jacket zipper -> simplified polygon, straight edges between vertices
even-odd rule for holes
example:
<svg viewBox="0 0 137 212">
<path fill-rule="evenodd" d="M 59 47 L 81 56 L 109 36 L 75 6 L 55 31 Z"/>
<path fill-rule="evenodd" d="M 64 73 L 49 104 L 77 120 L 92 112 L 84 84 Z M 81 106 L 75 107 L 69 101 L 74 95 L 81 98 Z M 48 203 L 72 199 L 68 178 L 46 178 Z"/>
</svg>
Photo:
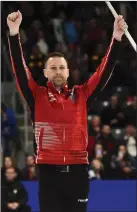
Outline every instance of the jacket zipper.
<svg viewBox="0 0 137 212">
<path fill-rule="evenodd" d="M 63 129 L 63 145 L 65 142 L 65 126 Z M 64 112 L 64 110 L 63 97 L 62 99 L 61 97 L 62 103 L 62 107 Z M 66 160 L 65 154 L 64 157 L 64 164 Z"/>
</svg>

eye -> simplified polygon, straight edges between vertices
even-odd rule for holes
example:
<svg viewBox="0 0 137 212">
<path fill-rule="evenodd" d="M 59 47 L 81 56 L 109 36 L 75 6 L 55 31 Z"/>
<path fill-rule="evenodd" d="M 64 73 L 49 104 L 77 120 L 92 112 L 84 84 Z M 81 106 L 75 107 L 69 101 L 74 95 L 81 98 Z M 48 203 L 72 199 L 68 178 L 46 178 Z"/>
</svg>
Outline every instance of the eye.
<svg viewBox="0 0 137 212">
<path fill-rule="evenodd" d="M 60 67 L 61 71 L 62 70 L 66 68 L 63 66 Z"/>
<path fill-rule="evenodd" d="M 56 70 L 56 67 L 51 67 L 52 70 Z"/>
</svg>

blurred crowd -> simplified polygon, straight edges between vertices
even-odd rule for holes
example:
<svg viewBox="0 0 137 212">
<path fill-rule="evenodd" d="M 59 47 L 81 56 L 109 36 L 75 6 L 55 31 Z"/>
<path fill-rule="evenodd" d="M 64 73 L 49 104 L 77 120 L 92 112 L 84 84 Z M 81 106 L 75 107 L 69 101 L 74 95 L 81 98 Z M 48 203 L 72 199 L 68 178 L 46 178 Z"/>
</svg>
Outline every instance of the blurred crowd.
<svg viewBox="0 0 137 212">
<path fill-rule="evenodd" d="M 22 12 L 23 20 L 20 31 L 21 40 L 26 60 L 33 76 L 40 85 L 46 83 L 43 74 L 44 62 L 48 53 L 55 51 L 63 52 L 67 57 L 70 71 L 69 86 L 71 87 L 75 84 L 82 84 L 87 78 L 93 74 L 105 53 L 112 35 L 113 25 L 113 18 L 104 2 L 50 2 L 46 1 L 44 2 L 6 2 L 2 3 L 2 47 L 5 46 L 8 52 L 7 34 L 8 30 L 6 20 L 8 14 L 19 9 Z M 137 140 L 136 121 L 137 109 L 136 86 L 136 81 L 137 77 L 136 72 L 137 64 L 134 52 L 125 38 L 123 44 L 123 52 L 118 61 L 113 75 L 105 90 L 93 101 L 89 100 L 87 105 L 88 115 L 88 132 L 89 136 L 88 143 L 89 173 L 89 179 L 137 179 L 137 173 L 136 163 L 137 155 Z M 34 162 L 34 156 L 29 153 L 26 157 L 26 161 L 24 169 L 20 169 L 15 161 L 17 152 L 22 149 L 20 139 L 19 132 L 16 121 L 16 116 L 11 108 L 2 103 L 1 111 L 2 125 L 2 131 L 3 163 L 1 171 L 2 177 L 2 188 L 4 193 L 3 197 L 9 209 L 8 211 L 18 208 L 18 204 L 22 206 L 20 212 L 27 212 L 31 211 L 27 205 L 27 194 L 21 181 L 33 181 L 37 180 L 37 171 Z M 136 41 L 137 39 L 135 8 L 135 2 L 112 2 L 118 12 L 123 14 L 129 26 L 130 31 Z M 2 51 L 2 65 L 1 69 L 2 77 L 2 81 L 7 81 L 14 80 L 7 75 L 9 75 L 4 54 Z M 13 189 L 15 195 L 19 188 L 20 194 L 11 196 L 11 189 Z M 6 79 L 4 77 L 4 72 L 7 72 Z M 11 202 L 10 198 L 13 198 Z"/>
<path fill-rule="evenodd" d="M 111 96 L 110 101 L 105 101 L 100 103 L 102 107 L 97 103 L 94 105 L 98 104 L 99 108 L 98 113 L 96 107 L 96 112 L 92 109 L 92 113 L 94 112 L 97 114 L 93 114 L 88 116 L 89 130 L 89 136 L 88 149 L 89 157 L 90 169 L 89 173 L 91 178 L 95 177 L 99 179 L 136 179 L 137 177 L 136 158 L 137 160 L 137 134 L 136 127 L 137 105 L 137 96 L 132 97 L 128 97 L 126 102 L 120 103 L 118 96 L 114 95 L 116 96 Z"/>
</svg>

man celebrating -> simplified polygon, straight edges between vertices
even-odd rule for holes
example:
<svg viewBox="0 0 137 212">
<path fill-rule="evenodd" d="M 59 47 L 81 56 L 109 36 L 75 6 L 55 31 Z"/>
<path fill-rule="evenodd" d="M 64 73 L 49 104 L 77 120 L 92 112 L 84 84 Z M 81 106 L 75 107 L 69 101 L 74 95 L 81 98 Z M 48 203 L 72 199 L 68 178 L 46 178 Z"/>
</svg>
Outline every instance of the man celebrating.
<svg viewBox="0 0 137 212">
<path fill-rule="evenodd" d="M 36 162 L 39 173 L 39 192 L 40 212 L 86 212 L 87 207 L 89 187 L 88 182 L 88 159 L 86 150 L 88 137 L 87 132 L 87 118 L 86 103 L 90 94 L 94 99 L 100 91 L 104 88 L 112 74 L 118 51 L 120 46 L 119 42 L 120 42 L 125 29 L 127 26 L 122 16 L 117 17 L 114 23 L 113 35 L 106 54 L 93 76 L 84 84 L 80 86 L 74 86 L 72 90 L 69 90 L 67 84 L 67 80 L 69 76 L 68 64 L 63 54 L 56 52 L 50 54 L 45 63 L 44 76 L 49 79 L 45 86 L 39 86 L 33 78 L 25 62 L 20 41 L 19 28 L 22 21 L 22 14 L 18 11 L 8 15 L 7 22 L 10 34 L 9 39 L 9 45 L 12 68 L 20 94 L 27 103 L 31 116 L 34 132 L 34 147 L 36 158 Z"/>
</svg>

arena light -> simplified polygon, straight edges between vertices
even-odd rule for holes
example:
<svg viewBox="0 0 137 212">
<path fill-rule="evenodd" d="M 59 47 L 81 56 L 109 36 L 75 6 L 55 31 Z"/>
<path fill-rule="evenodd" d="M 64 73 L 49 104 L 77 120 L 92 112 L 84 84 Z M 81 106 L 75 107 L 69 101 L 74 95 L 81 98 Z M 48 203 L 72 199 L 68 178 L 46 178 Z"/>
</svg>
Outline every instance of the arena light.
<svg viewBox="0 0 137 212">
<path fill-rule="evenodd" d="M 122 91 L 122 87 L 117 87 L 117 92 L 121 92 Z"/>
<path fill-rule="evenodd" d="M 92 115 L 88 115 L 88 121 L 91 121 L 92 119 Z"/>
<path fill-rule="evenodd" d="M 121 133 L 121 129 L 116 129 L 115 132 L 116 134 L 120 134 Z"/>
<path fill-rule="evenodd" d="M 127 38 L 136 52 L 137 52 L 137 46 L 135 42 L 130 34 L 126 28 L 125 33 L 125 34 Z M 118 16 L 117 12 L 115 10 L 112 5 L 109 1 L 105 1 L 105 2 L 112 13 L 115 18 Z"/>
<path fill-rule="evenodd" d="M 106 107 L 110 104 L 109 103 L 108 101 L 104 101 L 103 104 L 104 107 Z"/>
</svg>

